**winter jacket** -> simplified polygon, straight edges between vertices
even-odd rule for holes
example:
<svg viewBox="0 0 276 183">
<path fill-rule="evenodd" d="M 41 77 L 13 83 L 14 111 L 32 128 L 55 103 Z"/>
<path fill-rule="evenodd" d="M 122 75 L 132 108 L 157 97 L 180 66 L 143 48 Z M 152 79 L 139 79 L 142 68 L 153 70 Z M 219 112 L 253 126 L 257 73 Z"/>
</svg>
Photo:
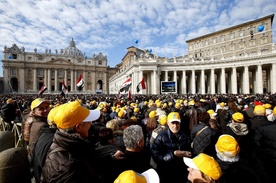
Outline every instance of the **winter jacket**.
<svg viewBox="0 0 276 183">
<path fill-rule="evenodd" d="M 266 116 L 254 116 L 253 119 L 250 120 L 251 124 L 251 129 L 255 131 L 258 127 L 259 126 L 265 124 L 269 124 L 272 122 L 269 122 Z"/>
<path fill-rule="evenodd" d="M 225 129 L 224 134 L 227 134 L 233 136 L 237 141 L 240 147 L 241 151 L 243 151 L 248 159 L 249 159 L 249 162 L 252 158 L 252 154 L 254 150 L 255 147 L 252 134 L 247 125 L 243 123 L 236 123 L 232 122 L 227 125 Z"/>
<path fill-rule="evenodd" d="M 260 161 L 264 169 L 264 172 L 266 172 L 268 177 L 268 182 L 274 182 L 275 180 L 275 175 L 274 177 L 275 172 L 276 156 L 276 123 L 274 120 L 274 122 L 267 124 L 259 126 L 256 131 L 255 135 L 255 139 L 257 151 L 257 157 Z"/>
<path fill-rule="evenodd" d="M 220 134 L 220 133 L 215 130 L 211 128 L 207 125 L 203 123 L 199 122 L 201 123 L 194 125 L 191 132 L 191 138 L 193 141 L 193 151 L 194 155 L 199 155 L 197 154 L 203 153 L 207 154 L 211 156 L 214 156 L 216 153 L 215 149 L 215 145 Z M 204 130 L 200 132 L 196 137 L 196 135 L 201 129 L 205 128 Z"/>
<path fill-rule="evenodd" d="M 169 128 L 166 129 L 166 130 L 160 133 L 159 134 L 156 138 L 151 146 L 151 151 L 153 160 L 154 160 L 157 165 L 157 170 L 162 181 L 161 183 L 175 183 L 186 182 L 187 174 L 187 168 L 185 164 L 184 163 L 182 158 L 179 158 L 174 155 L 174 151 L 177 150 L 189 151 L 191 150 L 189 137 L 185 135 L 182 131 L 179 131 L 176 135 L 171 132 Z"/>
<path fill-rule="evenodd" d="M 41 133 L 41 128 L 44 127 L 48 127 L 47 118 L 42 117 L 38 116 L 29 116 L 26 121 L 24 126 L 24 130 L 23 132 L 24 136 L 24 140 L 29 143 L 27 149 L 30 156 L 32 157 L 32 154 L 35 144 L 37 141 Z"/>
<path fill-rule="evenodd" d="M 56 128 L 42 127 L 41 130 L 41 134 L 34 147 L 32 154 L 31 166 L 36 182 L 39 182 L 42 169 L 42 168 L 44 164 L 47 153 L 53 141 L 53 138 L 56 131 Z"/>
<path fill-rule="evenodd" d="M 11 121 L 14 121 L 16 117 L 16 106 L 14 104 L 8 103 L 10 104 L 4 104 L 1 108 L 1 116 L 4 122 L 11 123 Z"/>
<path fill-rule="evenodd" d="M 247 182 L 254 183 L 260 183 L 259 177 L 256 174 L 256 173 L 252 167 L 248 166 L 245 162 L 241 161 L 235 162 L 227 162 L 223 161 L 218 158 L 216 158 L 216 160 L 220 166 L 222 170 L 222 175 L 219 180 L 220 183 L 243 183 Z"/>
<path fill-rule="evenodd" d="M 42 170 L 41 179 L 41 183 L 49 183 L 49 182 L 53 183 L 58 182 L 62 183 L 66 182 L 75 183 L 80 183 L 96 182 L 95 172 L 95 168 L 92 163 L 93 151 L 93 146 L 85 139 L 81 138 L 79 134 L 70 134 L 62 132 L 59 130 L 57 130 L 54 136 L 53 142 L 49 150 Z"/>
</svg>

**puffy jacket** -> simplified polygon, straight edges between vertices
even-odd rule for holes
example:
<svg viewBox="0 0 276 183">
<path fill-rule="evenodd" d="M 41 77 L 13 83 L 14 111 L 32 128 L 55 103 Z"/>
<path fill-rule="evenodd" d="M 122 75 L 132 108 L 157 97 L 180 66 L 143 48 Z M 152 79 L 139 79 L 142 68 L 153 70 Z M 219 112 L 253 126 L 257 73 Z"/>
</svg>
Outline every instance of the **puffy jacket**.
<svg viewBox="0 0 276 183">
<path fill-rule="evenodd" d="M 268 182 L 274 182 L 275 180 L 275 174 L 276 154 L 276 123 L 275 121 L 271 123 L 259 126 L 256 131 L 255 136 L 255 140 L 257 148 L 257 157 L 263 165 L 264 170 L 263 172 L 267 173 L 268 179 L 267 183 Z"/>
<path fill-rule="evenodd" d="M 189 137 L 185 135 L 182 131 L 179 131 L 175 136 L 168 127 L 166 130 L 158 134 L 158 135 L 151 146 L 151 150 L 153 159 L 157 165 L 157 170 L 159 174 L 160 178 L 164 183 L 168 182 L 175 183 L 182 182 L 186 182 L 187 174 L 187 168 L 183 161 L 183 158 L 179 158 L 174 155 L 174 151 L 177 150 L 191 151 L 190 145 L 190 141 Z"/>
<path fill-rule="evenodd" d="M 70 134 L 61 132 L 57 130 L 54 136 L 53 142 L 49 150 L 42 170 L 41 181 L 43 183 L 49 182 L 54 183 L 58 182 L 62 183 L 66 182 L 75 183 L 80 182 L 84 183 L 89 182 L 95 182 L 95 168 L 92 163 L 93 151 L 92 145 L 86 140 L 82 138 L 77 134 Z"/>
<path fill-rule="evenodd" d="M 220 133 L 206 125 L 207 124 L 200 123 L 193 126 L 191 133 L 191 139 L 193 139 L 193 151 L 194 155 L 197 155 L 201 153 L 205 153 L 211 156 L 213 156 L 216 154 L 215 147 L 215 143 L 216 143 Z M 197 137 L 196 135 L 197 133 L 205 127 L 207 128 L 205 129 L 199 133 Z"/>
</svg>

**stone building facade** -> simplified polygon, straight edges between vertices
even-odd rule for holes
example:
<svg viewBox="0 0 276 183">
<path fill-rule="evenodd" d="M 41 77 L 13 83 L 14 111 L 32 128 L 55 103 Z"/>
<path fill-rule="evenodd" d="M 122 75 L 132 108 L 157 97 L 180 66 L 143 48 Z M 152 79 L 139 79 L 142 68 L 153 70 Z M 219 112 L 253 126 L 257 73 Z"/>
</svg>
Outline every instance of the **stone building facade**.
<svg viewBox="0 0 276 183">
<path fill-rule="evenodd" d="M 158 57 L 147 50 L 143 50 L 133 47 L 129 47 L 127 52 L 120 65 L 119 69 L 114 76 L 109 79 L 110 86 L 109 87 L 110 93 L 117 93 L 125 80 L 131 78 L 132 85 L 130 89 L 133 94 L 159 94 L 164 93 L 162 83 L 169 82 L 175 83 L 176 93 L 181 94 L 207 94 L 213 94 L 217 93 L 224 94 L 228 93 L 235 94 L 252 94 L 269 92 L 276 93 L 276 85 L 275 81 L 276 75 L 276 47 L 273 42 L 272 33 L 272 26 L 274 14 L 267 16 L 231 27 L 186 41 L 188 45 L 188 54 L 179 57 L 169 58 Z M 146 89 L 137 93 L 136 87 L 143 77 L 146 84 Z"/>
<path fill-rule="evenodd" d="M 3 65 L 3 73 L 2 88 L 0 87 L 2 93 L 8 93 L 12 92 L 21 93 L 38 93 L 43 83 L 48 89 L 43 93 L 60 93 L 62 89 L 63 80 L 68 89 L 69 93 L 75 93 L 108 94 L 109 89 L 108 80 L 117 70 L 116 68 L 110 68 L 107 64 L 107 57 L 100 53 L 98 55 L 94 54 L 92 57 L 88 57 L 77 48 L 74 40 L 72 39 L 68 47 L 64 49 L 51 51 L 50 49 L 46 49 L 44 53 L 39 53 L 36 48 L 31 52 L 26 51 L 24 47 L 20 48 L 15 44 L 10 47 L 5 46 L 3 53 L 4 57 L 2 61 Z M 84 87 L 82 88 L 77 87 L 76 82 L 80 75 L 82 75 L 84 83 Z"/>
</svg>

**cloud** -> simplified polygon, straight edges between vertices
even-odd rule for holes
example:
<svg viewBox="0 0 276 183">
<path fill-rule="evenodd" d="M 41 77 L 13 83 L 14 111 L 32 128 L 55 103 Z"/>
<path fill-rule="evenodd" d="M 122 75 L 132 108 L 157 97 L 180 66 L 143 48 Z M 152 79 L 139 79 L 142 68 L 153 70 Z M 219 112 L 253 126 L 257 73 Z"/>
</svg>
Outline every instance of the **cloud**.
<svg viewBox="0 0 276 183">
<path fill-rule="evenodd" d="M 8 0 L 0 2 L 0 17 L 1 21 L 0 28 L 0 47 L 11 46 L 14 42 L 20 47 L 24 46 L 26 51 L 31 51 L 35 48 L 44 53 L 45 49 L 58 50 L 66 48 L 69 44 L 71 39 L 74 38 L 77 48 L 90 57 L 95 53 L 101 52 L 105 55 L 107 55 L 108 65 L 113 66 L 117 65 L 126 53 L 126 48 L 130 46 L 136 46 L 142 49 L 151 48 L 154 54 L 162 56 L 166 55 L 169 56 L 187 54 L 187 49 L 186 40 L 200 36 L 248 21 L 256 19 L 276 12 L 276 4 L 275 0 L 245 0 L 241 1 L 223 0 L 189 0 L 185 1 L 181 0 L 141 0 L 137 1 L 133 0 L 114 0 L 110 1 L 104 0 L 92 0 L 88 1 L 82 0 L 78 1 L 74 0 L 47 0 L 41 1 L 25 0 L 13 1 Z M 133 41 L 139 39 L 138 45 Z M 275 36 L 275 22 L 273 33 Z M 4 56 L 0 55 L 0 60 Z"/>
</svg>

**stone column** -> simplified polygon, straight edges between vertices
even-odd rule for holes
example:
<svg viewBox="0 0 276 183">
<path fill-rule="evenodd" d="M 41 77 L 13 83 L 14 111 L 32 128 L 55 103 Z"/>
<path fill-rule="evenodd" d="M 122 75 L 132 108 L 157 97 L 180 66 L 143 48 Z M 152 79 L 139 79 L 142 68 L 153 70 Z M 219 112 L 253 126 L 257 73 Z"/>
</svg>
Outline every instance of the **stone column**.
<svg viewBox="0 0 276 183">
<path fill-rule="evenodd" d="M 52 86 L 51 85 L 51 69 L 48 69 L 48 84 L 47 89 L 48 87 L 48 93 L 51 93 Z"/>
<path fill-rule="evenodd" d="M 34 71 L 33 80 L 33 91 L 37 91 L 38 90 L 37 87 L 37 68 L 33 68 L 35 69 L 32 71 Z"/>
<path fill-rule="evenodd" d="M 55 69 L 55 91 L 58 91 L 59 87 L 58 89 L 58 69 Z"/>
<path fill-rule="evenodd" d="M 71 80 L 70 85 L 71 92 L 74 92 L 75 91 L 74 80 L 74 70 L 70 70 L 70 76 Z"/>
<path fill-rule="evenodd" d="M 221 68 L 221 76 L 220 81 L 221 89 L 221 93 L 224 94 L 226 93 L 226 83 L 225 72 L 225 68 Z"/>
<path fill-rule="evenodd" d="M 66 68 L 64 71 L 64 82 L 67 87 L 68 87 L 68 83 L 67 82 L 68 78 L 67 73 L 68 75 Z"/>
<path fill-rule="evenodd" d="M 203 69 L 201 70 L 200 85 L 201 91 L 200 92 L 201 94 L 205 94 L 205 70 Z"/>
<path fill-rule="evenodd" d="M 177 82 L 177 71 L 176 70 L 172 73 L 174 73 L 174 76 L 173 81 Z"/>
<path fill-rule="evenodd" d="M 231 91 L 232 94 L 237 94 L 237 76 L 236 67 L 234 67 L 232 68 L 231 83 L 231 89 L 232 93 Z"/>
<path fill-rule="evenodd" d="M 197 93 L 196 92 L 195 77 L 195 71 L 196 70 L 192 69 L 191 80 L 191 90 L 192 88 L 191 93 L 193 94 Z"/>
<path fill-rule="evenodd" d="M 216 93 L 215 88 L 215 73 L 213 68 L 212 67 L 211 72 L 210 78 L 211 76 L 210 80 L 211 79 L 210 81 L 211 87 L 211 94 L 215 94 Z"/>
<path fill-rule="evenodd" d="M 257 67 L 256 76 L 256 86 L 257 84 L 256 88 L 256 92 L 260 94 L 263 94 L 263 82 L 262 69 L 262 65 L 259 64 Z"/>
<path fill-rule="evenodd" d="M 91 73 L 92 75 L 91 79 L 92 87 L 91 85 L 92 89 L 92 92 L 95 93 L 96 93 L 96 80 L 95 82 L 96 78 L 96 73 L 94 69 Z M 121 85 L 120 84 L 120 86 L 121 86 Z"/>
<path fill-rule="evenodd" d="M 43 84 L 49 89 L 48 87 L 50 86 L 47 86 L 47 69 L 44 69 L 44 82 L 43 80 L 44 83 Z"/>
<path fill-rule="evenodd" d="M 5 66 L 4 68 L 3 66 L 3 72 L 4 78 L 3 76 L 4 86 L 4 92 L 7 93 L 10 91 L 10 80 L 9 76 L 10 68 Z"/>
<path fill-rule="evenodd" d="M 242 93 L 244 94 L 248 94 L 250 93 L 249 78 L 249 71 L 248 66 L 244 66 L 243 79 L 243 84 L 242 82 L 243 88 L 243 89 Z"/>
<path fill-rule="evenodd" d="M 276 91 L 276 84 L 275 80 L 276 76 L 276 63 L 273 63 L 271 66 L 270 78 L 271 84 L 271 93 L 275 93 Z"/>
<path fill-rule="evenodd" d="M 186 71 L 182 71 L 182 88 L 181 86 L 182 90 L 182 94 L 186 94 L 187 92 L 186 78 Z"/>
<path fill-rule="evenodd" d="M 156 90 L 157 84 L 157 73 L 154 69 L 153 74 L 151 79 L 153 83 L 152 87 L 153 86 L 153 88 L 151 89 L 153 89 L 152 93 L 155 94 L 157 94 L 157 88 Z"/>
<path fill-rule="evenodd" d="M 165 81 L 168 81 L 168 71 L 165 71 Z"/>
</svg>

